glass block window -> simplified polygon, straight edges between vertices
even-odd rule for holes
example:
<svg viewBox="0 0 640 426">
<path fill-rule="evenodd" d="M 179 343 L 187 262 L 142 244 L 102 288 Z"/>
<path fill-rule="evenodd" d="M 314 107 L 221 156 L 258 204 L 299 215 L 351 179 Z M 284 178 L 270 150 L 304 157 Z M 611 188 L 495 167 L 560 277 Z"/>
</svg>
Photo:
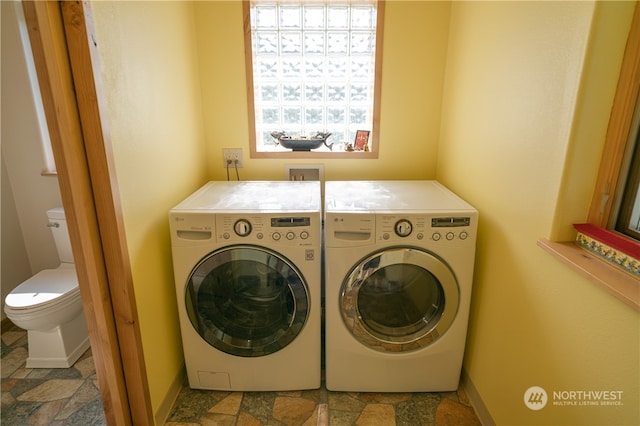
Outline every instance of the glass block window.
<svg viewBox="0 0 640 426">
<path fill-rule="evenodd" d="M 249 3 L 250 29 L 250 36 L 247 40 L 252 54 L 247 54 L 250 86 L 250 119 L 255 127 L 255 152 L 287 151 L 272 136 L 272 132 L 283 132 L 292 137 L 311 137 L 320 132 L 331 133 L 325 144 L 313 151 L 338 152 L 354 150 L 355 133 L 361 129 L 374 134 L 374 107 L 376 99 L 376 41 L 378 26 L 378 5 L 376 0 L 344 1 L 337 0 L 325 1 L 257 0 Z M 356 150 L 369 151 L 372 145 L 370 141 L 365 147 L 359 146 Z"/>
</svg>

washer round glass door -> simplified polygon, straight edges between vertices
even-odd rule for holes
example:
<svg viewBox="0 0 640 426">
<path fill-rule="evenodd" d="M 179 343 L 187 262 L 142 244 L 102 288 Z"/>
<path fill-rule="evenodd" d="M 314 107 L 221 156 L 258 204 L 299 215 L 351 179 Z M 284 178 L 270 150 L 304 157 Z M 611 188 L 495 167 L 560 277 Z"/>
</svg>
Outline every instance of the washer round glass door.
<svg viewBox="0 0 640 426">
<path fill-rule="evenodd" d="M 186 311 L 193 326 L 200 336 L 212 346 L 226 353 L 243 357 L 254 357 L 267 355 L 276 352 L 291 343 L 301 331 L 307 319 L 310 302 L 306 284 L 300 271 L 284 257 L 265 248 L 244 245 L 227 247 L 213 252 L 200 261 L 189 276 L 185 290 Z"/>
<path fill-rule="evenodd" d="M 385 249 L 374 253 L 361 260 L 349 273 L 342 284 L 340 298 L 340 309 L 344 323 L 355 338 L 367 347 L 384 352 L 405 352 L 419 349 L 431 344 L 444 334 L 451 325 L 457 313 L 460 298 L 458 284 L 453 273 L 443 260 L 428 252 L 410 247 L 395 247 Z"/>
</svg>

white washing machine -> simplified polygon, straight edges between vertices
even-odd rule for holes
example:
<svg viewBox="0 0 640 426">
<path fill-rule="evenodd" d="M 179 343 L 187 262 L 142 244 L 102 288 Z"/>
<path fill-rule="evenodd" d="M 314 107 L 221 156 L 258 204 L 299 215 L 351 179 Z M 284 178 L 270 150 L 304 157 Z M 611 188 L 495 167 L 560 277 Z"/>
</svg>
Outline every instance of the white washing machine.
<svg viewBox="0 0 640 426">
<path fill-rule="evenodd" d="M 321 219 L 320 182 L 281 181 L 277 182 L 210 182 L 172 209 L 169 214 L 177 300 L 186 366 L 190 387 L 197 389 L 248 391 L 311 389 L 320 388 L 321 316 Z"/>
<path fill-rule="evenodd" d="M 326 388 L 336 391 L 383 392 L 409 392 L 452 391 L 458 387 L 465 345 L 472 286 L 478 213 L 475 209 L 436 181 L 370 181 L 346 182 L 328 181 L 325 186 L 325 302 Z"/>
</svg>

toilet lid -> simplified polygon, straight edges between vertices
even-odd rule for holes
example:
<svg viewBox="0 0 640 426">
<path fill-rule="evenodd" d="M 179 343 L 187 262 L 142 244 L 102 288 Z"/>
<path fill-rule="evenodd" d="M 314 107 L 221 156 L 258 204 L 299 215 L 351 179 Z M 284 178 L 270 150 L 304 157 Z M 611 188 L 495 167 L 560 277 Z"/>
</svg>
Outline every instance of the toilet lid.
<svg viewBox="0 0 640 426">
<path fill-rule="evenodd" d="M 11 308 L 18 309 L 33 308 L 38 306 L 47 304 L 55 300 L 67 297 L 79 292 L 77 276 L 74 268 L 60 268 L 51 270 L 44 270 L 38 273 L 21 284 L 8 294 L 5 300 L 6 305 Z"/>
</svg>

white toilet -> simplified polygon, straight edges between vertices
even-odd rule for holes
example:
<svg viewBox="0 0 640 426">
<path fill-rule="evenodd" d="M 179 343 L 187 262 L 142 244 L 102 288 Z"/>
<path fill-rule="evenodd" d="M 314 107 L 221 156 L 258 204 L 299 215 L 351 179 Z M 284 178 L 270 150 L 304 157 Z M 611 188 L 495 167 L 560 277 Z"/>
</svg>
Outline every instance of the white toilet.
<svg viewBox="0 0 640 426">
<path fill-rule="evenodd" d="M 52 231 L 61 264 L 55 269 L 43 270 L 19 285 L 6 296 L 4 310 L 8 318 L 18 327 L 27 330 L 28 338 L 28 356 L 25 368 L 67 368 L 72 366 L 75 362 L 89 347 L 88 335 L 66 221 L 63 208 L 55 208 L 47 211 L 49 226 Z"/>
</svg>

